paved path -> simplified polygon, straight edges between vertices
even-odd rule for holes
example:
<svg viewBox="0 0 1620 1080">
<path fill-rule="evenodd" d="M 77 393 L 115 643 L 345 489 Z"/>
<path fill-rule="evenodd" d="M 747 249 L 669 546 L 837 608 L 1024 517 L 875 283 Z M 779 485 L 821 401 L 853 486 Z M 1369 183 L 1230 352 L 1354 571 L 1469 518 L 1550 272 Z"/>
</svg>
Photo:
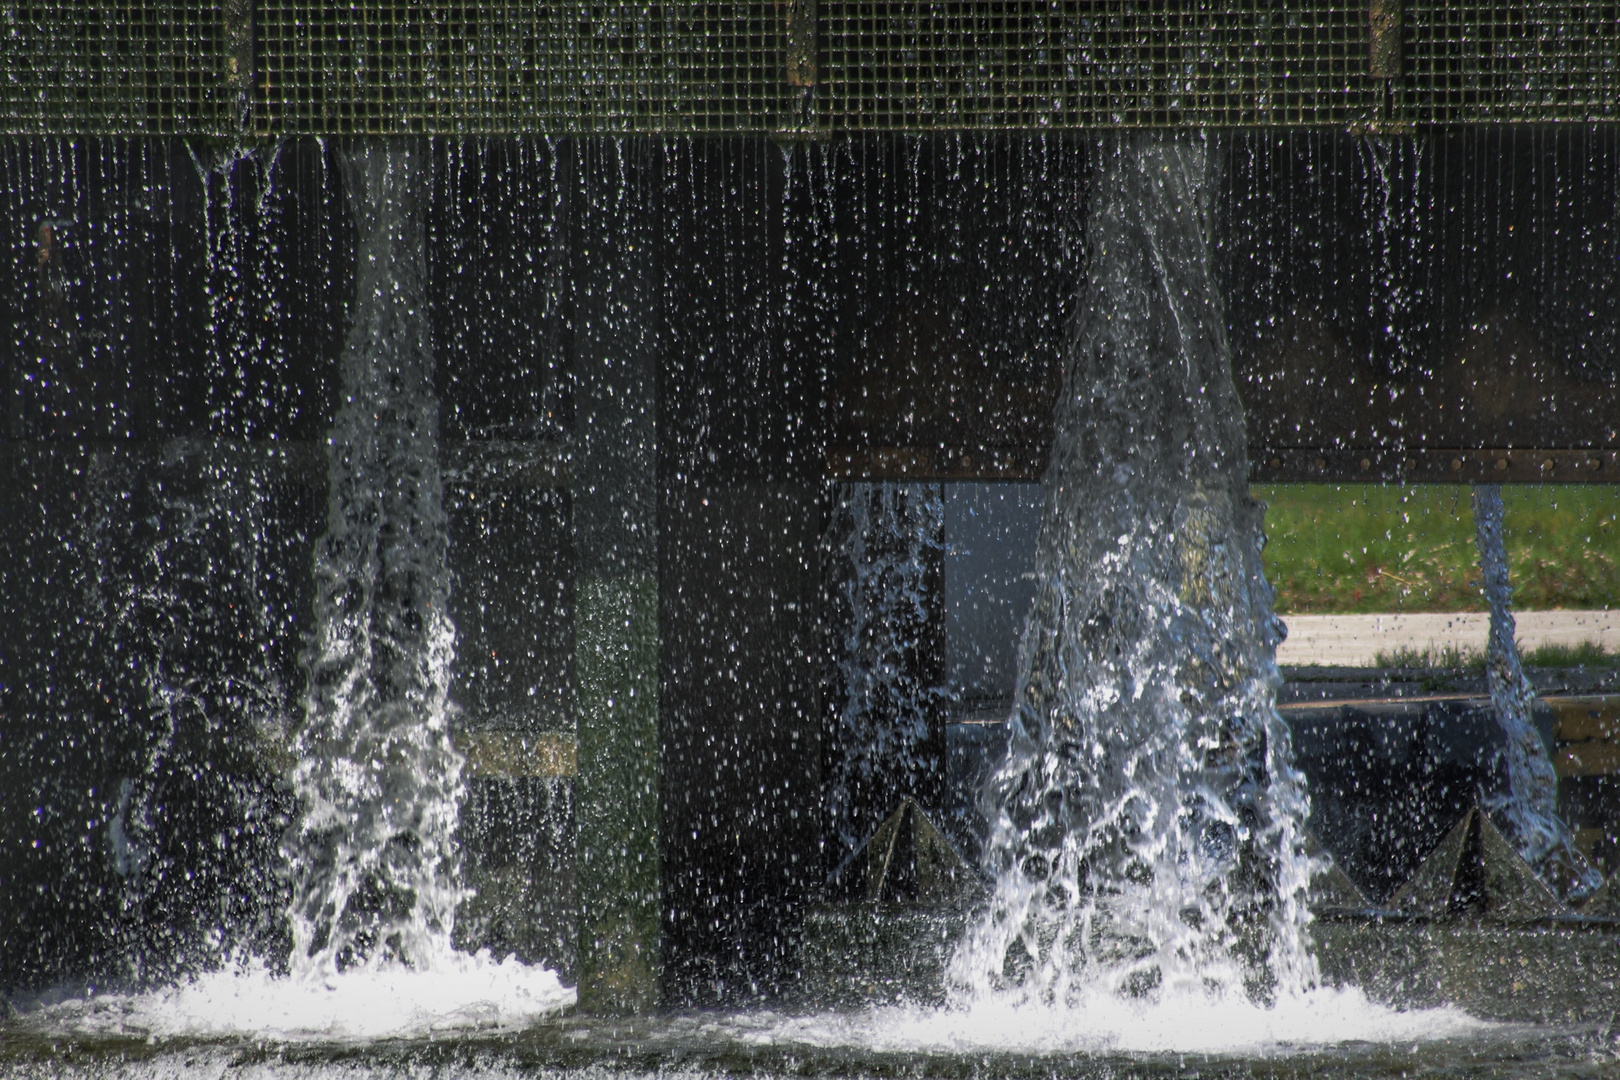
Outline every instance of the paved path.
<svg viewBox="0 0 1620 1080">
<path fill-rule="evenodd" d="M 1402 648 L 1442 650 L 1448 647 L 1483 652 L 1488 634 L 1489 616 L 1484 613 L 1430 614 L 1308 615 L 1283 616 L 1290 634 L 1278 651 L 1278 664 L 1287 665 L 1373 666 L 1379 652 L 1390 653 Z M 1601 611 L 1528 611 L 1515 613 L 1518 640 L 1524 649 L 1550 644 L 1575 645 L 1588 641 L 1602 644 L 1608 652 L 1620 652 L 1620 609 Z"/>
</svg>

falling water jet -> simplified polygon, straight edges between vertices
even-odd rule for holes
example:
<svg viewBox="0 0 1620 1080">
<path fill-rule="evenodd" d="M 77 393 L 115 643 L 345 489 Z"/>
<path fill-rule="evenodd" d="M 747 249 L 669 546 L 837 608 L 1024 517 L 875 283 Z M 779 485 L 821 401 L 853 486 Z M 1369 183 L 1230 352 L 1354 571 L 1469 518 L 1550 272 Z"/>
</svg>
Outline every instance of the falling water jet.
<svg viewBox="0 0 1620 1080">
<path fill-rule="evenodd" d="M 447 614 L 450 586 L 438 450 L 438 412 L 425 299 L 425 148 L 412 142 L 379 139 L 339 151 L 358 232 L 356 307 L 340 365 L 341 400 L 328 443 L 329 495 L 327 532 L 316 549 L 315 639 L 309 653 L 310 687 L 293 780 L 303 808 L 289 852 L 297 874 L 294 902 L 294 964 L 332 971 L 393 961 L 423 967 L 448 950 L 455 909 L 462 898 L 452 842 L 461 790 L 462 759 L 450 742 L 445 701 L 455 633 Z"/>
<path fill-rule="evenodd" d="M 1516 639 L 1516 628 L 1511 609 L 1511 584 L 1503 530 L 1504 509 L 1500 485 L 1476 485 L 1471 496 L 1484 590 L 1491 618 L 1486 655 L 1487 680 L 1494 712 L 1503 732 L 1507 787 L 1486 800 L 1485 808 L 1493 814 L 1521 855 L 1561 897 L 1577 900 L 1601 887 L 1602 878 L 1573 845 L 1573 838 L 1557 811 L 1557 777 L 1544 745 L 1531 719 L 1535 692 L 1523 669 Z"/>
<path fill-rule="evenodd" d="M 1103 144 L 1088 220 L 1090 272 L 1068 352 L 1037 551 L 1038 594 L 1025 631 L 1010 750 L 987 791 L 992 828 L 986 854 L 996 885 L 990 908 L 957 950 L 950 973 L 958 1000 L 1010 993 L 1016 1000 L 1063 1006 L 1098 988 L 1133 995 L 1235 992 L 1263 1000 L 1313 985 L 1316 967 L 1302 940 L 1311 863 L 1302 851 L 1306 798 L 1276 706 L 1275 646 L 1283 636 L 1260 565 L 1262 508 L 1249 496 L 1243 415 L 1231 374 L 1223 307 L 1212 273 L 1211 198 L 1216 154 L 1207 136 L 1123 134 Z"/>
<path fill-rule="evenodd" d="M 848 628 L 839 666 L 840 696 L 837 745 L 827 792 L 829 818 L 840 845 L 839 857 L 850 856 L 908 795 L 936 807 L 939 781 L 934 742 L 937 710 L 943 694 L 939 673 L 931 669 L 939 651 L 929 640 L 937 611 L 933 578 L 942 549 L 944 506 L 938 485 L 887 481 L 851 487 L 841 554 L 845 575 L 840 592 Z"/>
</svg>

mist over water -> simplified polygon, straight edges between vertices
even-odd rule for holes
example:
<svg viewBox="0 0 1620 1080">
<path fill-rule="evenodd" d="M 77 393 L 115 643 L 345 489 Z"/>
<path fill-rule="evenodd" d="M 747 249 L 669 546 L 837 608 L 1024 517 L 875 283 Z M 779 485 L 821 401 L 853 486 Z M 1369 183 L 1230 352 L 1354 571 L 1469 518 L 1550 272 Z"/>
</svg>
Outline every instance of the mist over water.
<svg viewBox="0 0 1620 1080">
<path fill-rule="evenodd" d="M 1032 1007 L 1075 1006 L 1098 991 L 1168 1000 L 1190 994 L 1267 1001 L 1308 990 L 1317 976 L 1302 937 L 1311 864 L 1302 851 L 1307 800 L 1275 702 L 1275 646 L 1283 634 L 1260 565 L 1262 508 L 1249 497 L 1243 413 L 1233 385 L 1221 299 L 1212 272 L 1211 193 L 1216 155 L 1207 137 L 1131 134 L 1104 144 L 1087 219 L 1090 266 L 1064 375 L 1037 554 L 1038 593 L 1025 633 L 1009 755 L 990 784 L 988 861 L 995 883 L 990 907 L 959 948 L 950 971 L 958 1003 L 1009 999 Z"/>
<path fill-rule="evenodd" d="M 1456 1008 L 1400 1012 L 1370 1003 L 1358 989 L 1320 990 L 1281 998 L 1267 1009 L 1197 991 L 1163 995 L 1156 1000 L 1134 999 L 1098 987 L 1073 995 L 1065 1006 L 1045 1006 L 1004 996 L 984 999 L 963 1010 L 891 1006 L 854 1014 L 823 1014 L 796 1018 L 738 1019 L 733 1027 L 738 1038 L 778 1044 L 861 1047 L 880 1053 L 1156 1054 L 1173 1053 L 1266 1055 L 1351 1042 L 1428 1042 L 1489 1028 Z"/>
</svg>

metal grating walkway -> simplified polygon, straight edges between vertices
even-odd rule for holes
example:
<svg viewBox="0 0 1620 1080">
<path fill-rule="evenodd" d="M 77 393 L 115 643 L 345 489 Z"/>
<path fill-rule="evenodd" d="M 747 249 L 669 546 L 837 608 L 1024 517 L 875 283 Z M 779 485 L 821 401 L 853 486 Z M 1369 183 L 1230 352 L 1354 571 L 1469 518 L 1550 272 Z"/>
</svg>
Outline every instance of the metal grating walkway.
<svg viewBox="0 0 1620 1080">
<path fill-rule="evenodd" d="M 288 134 L 391 134 L 839 132 L 1126 126 L 1367 126 L 1620 120 L 1620 3 L 1523 5 L 1396 0 L 1212 4 L 1154 0 L 660 0 L 640 3 L 524 0 L 22 0 L 4 7 L 3 129 L 12 133 L 279 135 Z"/>
</svg>

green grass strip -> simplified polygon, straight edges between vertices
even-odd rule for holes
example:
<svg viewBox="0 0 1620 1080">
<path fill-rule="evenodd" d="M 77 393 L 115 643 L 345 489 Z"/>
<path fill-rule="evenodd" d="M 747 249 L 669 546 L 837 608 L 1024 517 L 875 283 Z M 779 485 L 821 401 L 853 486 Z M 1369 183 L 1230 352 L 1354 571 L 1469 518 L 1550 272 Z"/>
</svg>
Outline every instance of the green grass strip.
<svg viewBox="0 0 1620 1080">
<path fill-rule="evenodd" d="M 1290 484 L 1256 486 L 1254 495 L 1267 504 L 1265 569 L 1278 594 L 1278 611 L 1287 614 L 1484 611 L 1467 485 Z M 1519 610 L 1598 609 L 1620 605 L 1620 485 L 1514 485 L 1504 487 L 1507 542 L 1515 589 L 1514 604 Z"/>
</svg>

